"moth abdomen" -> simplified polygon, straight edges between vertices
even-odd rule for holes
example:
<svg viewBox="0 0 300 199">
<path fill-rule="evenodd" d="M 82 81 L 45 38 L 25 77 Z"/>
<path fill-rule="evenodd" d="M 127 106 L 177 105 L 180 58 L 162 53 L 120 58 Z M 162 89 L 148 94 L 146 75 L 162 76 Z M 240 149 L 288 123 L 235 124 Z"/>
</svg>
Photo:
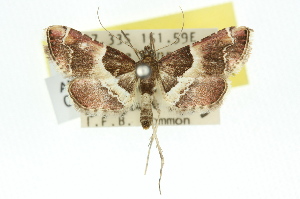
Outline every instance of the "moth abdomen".
<svg viewBox="0 0 300 199">
<path fill-rule="evenodd" d="M 153 119 L 152 104 L 153 98 L 150 94 L 146 93 L 143 93 L 141 97 L 141 106 L 140 121 L 143 128 L 144 129 L 148 129 L 152 124 Z"/>
</svg>

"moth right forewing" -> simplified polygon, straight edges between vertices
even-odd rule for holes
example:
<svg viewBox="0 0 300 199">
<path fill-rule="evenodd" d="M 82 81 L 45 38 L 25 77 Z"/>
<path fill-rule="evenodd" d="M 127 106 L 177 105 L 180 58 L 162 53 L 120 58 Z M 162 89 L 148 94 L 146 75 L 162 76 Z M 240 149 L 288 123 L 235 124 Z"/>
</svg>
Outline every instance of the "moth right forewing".
<svg viewBox="0 0 300 199">
<path fill-rule="evenodd" d="M 233 71 L 237 71 L 246 60 L 249 54 L 250 44 L 249 37 L 250 39 L 251 29 L 244 27 L 231 27 L 219 31 L 191 45 L 180 49 L 164 57 L 159 61 L 160 65 L 160 76 L 163 89 L 164 99 L 170 104 L 171 108 L 182 111 L 198 110 L 202 112 L 208 111 L 217 107 L 220 105 L 225 94 L 228 89 L 228 78 L 232 73 Z"/>
</svg>

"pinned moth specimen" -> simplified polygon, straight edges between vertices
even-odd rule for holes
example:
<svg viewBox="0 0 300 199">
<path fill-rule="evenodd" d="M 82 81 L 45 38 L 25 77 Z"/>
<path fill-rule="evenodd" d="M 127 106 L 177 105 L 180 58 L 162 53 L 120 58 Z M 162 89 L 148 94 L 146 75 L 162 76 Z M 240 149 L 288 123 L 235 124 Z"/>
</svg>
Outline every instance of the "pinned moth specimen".
<svg viewBox="0 0 300 199">
<path fill-rule="evenodd" d="M 155 140 L 161 159 L 161 166 L 159 182 L 159 191 L 164 160 L 161 148 L 156 135 L 157 123 L 153 122 L 153 110 L 157 110 L 159 116 L 159 102 L 154 98 L 157 90 L 161 91 L 163 98 L 170 108 L 183 113 L 193 111 L 208 112 L 220 106 L 224 96 L 228 89 L 228 80 L 231 75 L 237 73 L 246 62 L 250 52 L 250 38 L 252 34 L 252 30 L 246 27 L 231 27 L 223 29 L 197 42 L 179 49 L 157 60 L 153 36 L 150 34 L 150 44 L 140 51 L 133 48 L 139 58 L 137 62 L 118 50 L 92 39 L 88 36 L 74 29 L 64 26 L 56 25 L 48 27 L 47 32 L 48 49 L 50 56 L 56 63 L 65 77 L 71 79 L 68 88 L 69 94 L 76 108 L 82 112 L 94 115 L 100 112 L 108 112 L 123 113 L 135 108 L 139 108 L 141 126 L 146 129 L 153 125 L 153 133 L 150 139 L 149 150 L 147 160 L 148 165 L 149 153 L 153 140 Z M 139 94 L 141 101 L 136 101 Z"/>
</svg>

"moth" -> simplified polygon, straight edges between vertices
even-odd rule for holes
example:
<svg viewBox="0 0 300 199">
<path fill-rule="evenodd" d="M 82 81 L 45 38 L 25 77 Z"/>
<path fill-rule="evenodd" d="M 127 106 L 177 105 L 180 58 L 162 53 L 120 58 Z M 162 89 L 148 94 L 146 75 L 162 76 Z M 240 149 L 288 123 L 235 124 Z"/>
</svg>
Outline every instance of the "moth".
<svg viewBox="0 0 300 199">
<path fill-rule="evenodd" d="M 250 51 L 249 44 L 249 38 L 251 33 L 251 29 L 244 27 L 232 27 L 221 30 L 214 34 L 200 41 L 182 48 L 158 60 L 153 45 L 146 46 L 143 51 L 139 51 L 140 56 L 140 60 L 136 62 L 125 54 L 111 47 L 93 40 L 89 37 L 71 28 L 63 26 L 50 26 L 47 30 L 47 41 L 51 57 L 55 60 L 61 72 L 68 78 L 72 79 L 68 88 L 69 93 L 76 107 L 81 111 L 90 114 L 96 114 L 97 112 L 104 111 L 122 112 L 127 111 L 129 107 L 140 107 L 140 121 L 143 128 L 147 129 L 152 125 L 153 117 L 152 109 L 153 95 L 159 86 L 165 101 L 169 104 L 171 108 L 184 112 L 192 110 L 202 110 L 206 112 L 217 107 L 221 104 L 224 95 L 228 89 L 228 77 L 237 72 L 247 60 Z M 139 92 L 141 99 L 138 103 L 135 98 Z"/>
<path fill-rule="evenodd" d="M 197 42 L 179 49 L 157 60 L 153 37 L 150 35 L 150 45 L 145 46 L 143 50 L 136 52 L 139 57 L 137 62 L 118 50 L 99 42 L 76 30 L 65 26 L 57 25 L 48 27 L 46 31 L 48 47 L 51 56 L 64 76 L 71 79 L 68 88 L 68 92 L 77 109 L 87 114 L 96 114 L 100 112 L 111 112 L 122 113 L 135 108 L 139 108 L 141 126 L 146 129 L 153 125 L 153 109 L 159 110 L 159 103 L 155 98 L 155 92 L 160 91 L 169 108 L 182 113 L 194 111 L 208 112 L 220 106 L 229 86 L 229 77 L 238 72 L 246 62 L 250 53 L 250 38 L 252 34 L 252 29 L 245 27 L 231 27 L 223 29 Z M 159 148 L 162 161 L 161 172 L 163 164 L 163 156 L 157 138 L 154 134 L 150 140 L 150 147 L 154 138 Z"/>
</svg>

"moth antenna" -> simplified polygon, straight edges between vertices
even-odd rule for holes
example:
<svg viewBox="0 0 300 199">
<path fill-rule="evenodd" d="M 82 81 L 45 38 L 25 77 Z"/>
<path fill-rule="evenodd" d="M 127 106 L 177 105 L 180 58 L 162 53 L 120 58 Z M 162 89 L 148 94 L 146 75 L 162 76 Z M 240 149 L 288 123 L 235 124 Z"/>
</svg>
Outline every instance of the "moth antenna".
<svg viewBox="0 0 300 199">
<path fill-rule="evenodd" d="M 153 34 L 151 31 L 150 36 L 150 48 L 154 50 L 155 52 L 155 47 L 154 43 L 155 43 L 153 36 Z"/>
<path fill-rule="evenodd" d="M 150 34 L 150 48 L 155 52 L 156 52 L 155 47 L 155 40 L 154 39 L 152 31 Z M 155 55 L 155 56 L 158 61 L 158 55 Z"/>
<path fill-rule="evenodd" d="M 122 30 L 121 31 L 122 33 L 125 37 L 129 43 L 131 45 L 129 45 L 125 42 L 124 42 L 120 39 L 114 35 L 108 30 L 105 28 L 101 22 L 99 14 L 99 11 L 100 7 L 98 7 L 97 12 L 97 14 L 98 20 L 103 29 L 108 32 L 110 36 L 112 36 L 117 39 L 122 43 L 128 46 L 134 50 L 134 51 L 137 55 L 139 59 L 140 59 L 140 58 L 137 53 L 137 50 L 134 48 L 133 47 L 130 42 L 129 40 Z"/>
<path fill-rule="evenodd" d="M 183 21 L 182 22 L 182 27 L 180 33 L 174 41 L 175 42 L 173 42 L 170 44 L 161 48 L 160 48 L 157 50 L 155 51 L 158 51 L 165 48 L 170 46 L 176 43 L 177 41 L 178 43 L 179 38 L 181 35 L 183 31 L 184 25 L 184 13 L 181 7 L 179 6 L 180 9 L 182 13 L 182 17 Z"/>
<path fill-rule="evenodd" d="M 126 39 L 128 43 L 127 45 L 132 48 L 139 59 L 141 59 L 138 53 L 138 50 L 135 48 L 134 48 L 129 39 L 126 35 L 122 29 L 121 32 Z"/>
<path fill-rule="evenodd" d="M 97 14 L 98 20 L 103 29 L 106 31 L 112 36 L 119 40 L 121 41 L 119 42 L 125 43 L 123 41 L 118 38 L 105 28 L 101 22 L 99 14 L 99 11 L 100 7 L 98 7 L 97 12 Z"/>
</svg>

